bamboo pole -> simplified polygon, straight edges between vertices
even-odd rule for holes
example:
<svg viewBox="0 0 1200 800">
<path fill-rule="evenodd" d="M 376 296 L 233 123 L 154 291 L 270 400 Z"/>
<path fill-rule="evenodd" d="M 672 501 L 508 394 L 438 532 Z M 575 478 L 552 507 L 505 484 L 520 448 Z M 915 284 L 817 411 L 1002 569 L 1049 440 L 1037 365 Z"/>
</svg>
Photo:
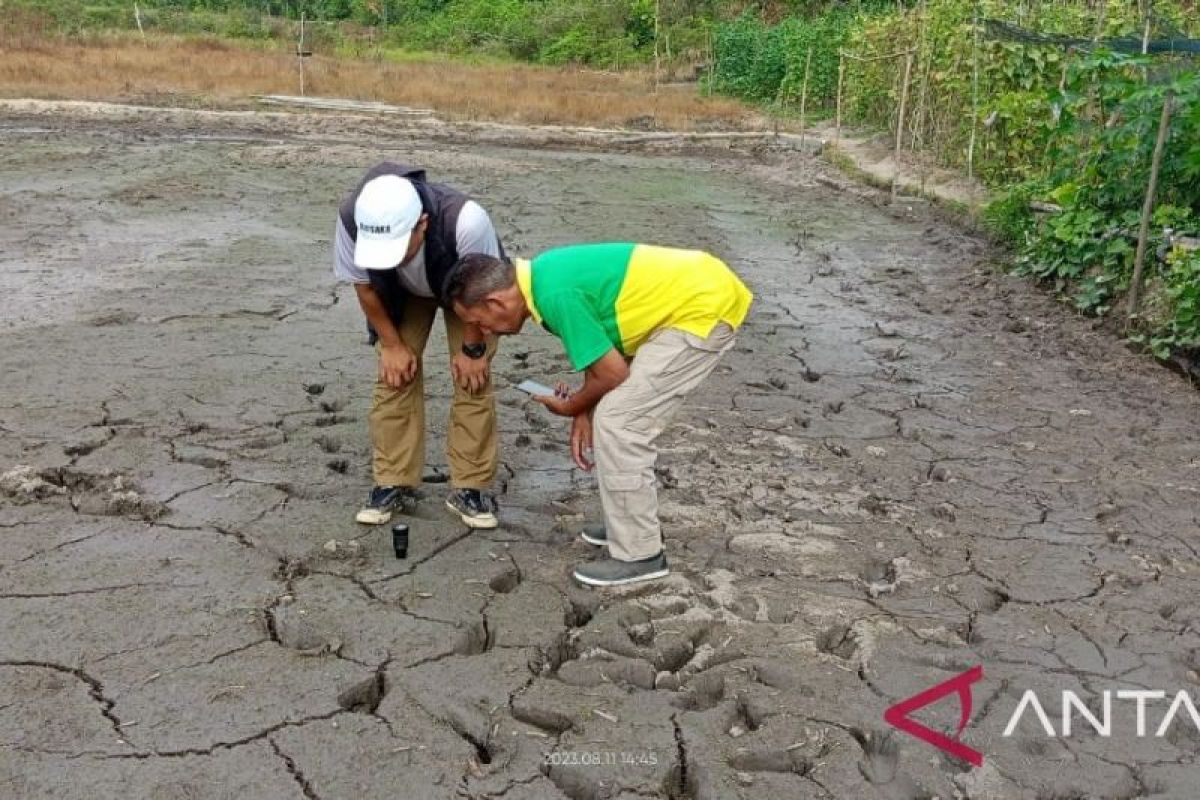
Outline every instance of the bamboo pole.
<svg viewBox="0 0 1200 800">
<path fill-rule="evenodd" d="M 1144 55 L 1148 54 L 1148 47 L 1151 30 L 1151 0 L 1146 0 L 1146 4 L 1143 39 L 1141 52 Z"/>
<path fill-rule="evenodd" d="M 659 85 L 660 65 L 659 31 L 660 25 L 660 0 L 655 0 L 654 15 L 654 94 L 658 94 Z"/>
<path fill-rule="evenodd" d="M 845 53 L 839 48 L 838 80 L 836 98 L 835 127 L 835 144 L 840 144 L 842 121 L 843 87 L 844 81 L 845 59 Z"/>
<path fill-rule="evenodd" d="M 1128 324 L 1132 324 L 1139 311 L 1141 286 L 1150 224 L 1157 188 L 1159 172 L 1170 123 L 1171 108 L 1174 97 L 1173 90 L 1168 90 L 1165 94 L 1147 188 L 1142 211 L 1133 273 L 1128 297 Z"/>
<path fill-rule="evenodd" d="M 891 195 L 893 202 L 897 196 L 900 173 L 900 159 L 902 144 L 906 109 L 912 65 L 913 55 L 911 51 L 905 54 L 905 68 L 903 76 L 896 128 L 896 134 L 894 154 L 894 166 Z"/>
<path fill-rule="evenodd" d="M 976 0 L 973 11 L 972 80 L 972 113 L 971 127 L 968 144 L 967 167 L 968 180 L 972 180 L 974 175 L 973 168 L 975 145 L 977 136 L 978 116 L 978 93 L 979 79 L 978 56 L 979 30 L 979 4 Z"/>
<path fill-rule="evenodd" d="M 927 11 L 926 0 L 921 0 L 918 6 L 919 20 L 919 29 L 916 53 L 918 73 L 921 87 L 917 97 L 910 131 L 909 148 L 911 152 L 917 152 L 918 138 L 922 132 L 922 127 L 924 123 L 925 107 L 928 85 L 928 76 L 932 59 L 925 56 L 925 48 Z"/>
<path fill-rule="evenodd" d="M 809 82 L 812 53 L 811 44 L 807 52 L 800 108 L 800 128 L 801 146 L 803 147 L 805 140 L 806 118 L 806 105 Z"/>
<path fill-rule="evenodd" d="M 299 37 L 297 52 L 300 83 L 300 95 L 305 96 L 305 79 L 304 56 L 305 24 L 305 12 L 302 12 L 300 20 Z"/>
<path fill-rule="evenodd" d="M 1098 43 L 1103 36 L 1106 20 L 1108 0 L 1100 0 L 1099 6 L 1099 13 L 1097 19 L 1097 23 L 1093 39 L 1093 43 Z"/>
<path fill-rule="evenodd" d="M 896 58 L 905 55 L 911 51 L 897 51 L 897 52 L 875 56 L 865 57 L 849 52 L 844 52 L 844 56 L 849 59 L 865 63 Z"/>
<path fill-rule="evenodd" d="M 143 44 L 147 44 L 145 35 L 139 6 L 137 2 L 134 2 L 135 17 L 137 25 Z"/>
</svg>

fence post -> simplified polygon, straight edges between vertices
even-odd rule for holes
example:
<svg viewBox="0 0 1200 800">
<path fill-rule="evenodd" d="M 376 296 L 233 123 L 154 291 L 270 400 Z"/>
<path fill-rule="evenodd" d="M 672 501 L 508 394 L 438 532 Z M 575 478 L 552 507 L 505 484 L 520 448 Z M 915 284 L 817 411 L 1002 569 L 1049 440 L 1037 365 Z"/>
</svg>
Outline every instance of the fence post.
<svg viewBox="0 0 1200 800">
<path fill-rule="evenodd" d="M 297 48 L 297 52 L 300 83 L 300 96 L 306 96 L 304 59 L 306 55 L 304 44 L 305 40 L 305 12 L 302 11 L 300 20 L 299 37 Z"/>
<path fill-rule="evenodd" d="M 659 0 L 655 0 L 654 15 L 654 85 L 653 91 L 657 96 L 659 87 L 660 61 L 659 35 L 660 17 L 660 4 Z"/>
<path fill-rule="evenodd" d="M 974 179 L 973 164 L 978 122 L 978 79 L 979 71 L 978 67 L 979 15 L 979 5 L 977 0 L 974 5 L 973 15 L 972 72 L 972 91 L 971 128 L 969 138 L 967 160 L 967 168 L 968 180 Z"/>
<path fill-rule="evenodd" d="M 802 87 L 802 92 L 800 108 L 800 127 L 801 147 L 805 145 L 806 114 L 806 104 L 810 73 L 812 50 L 811 44 L 807 52 L 805 69 Z"/>
<path fill-rule="evenodd" d="M 894 156 L 894 168 L 891 193 L 893 202 L 897 195 L 900 173 L 900 157 L 902 145 L 905 115 L 913 57 L 913 53 L 910 51 L 905 53 L 905 65 L 896 126 L 896 134 Z"/>
<path fill-rule="evenodd" d="M 840 141 L 842 122 L 842 103 L 845 60 L 845 54 L 839 47 L 839 52 L 838 81 L 836 99 L 835 130 L 835 144 L 840 145 Z"/>
<path fill-rule="evenodd" d="M 1127 325 L 1131 325 L 1139 310 L 1141 288 L 1150 222 L 1154 205 L 1160 167 L 1170 122 L 1171 108 L 1173 100 L 1173 91 L 1168 89 L 1165 94 L 1151 166 L 1148 184 L 1141 215 L 1134 269 L 1129 292 Z"/>
<path fill-rule="evenodd" d="M 134 5 L 136 21 L 143 44 L 147 44 L 142 22 L 139 5 L 136 1 Z"/>
</svg>

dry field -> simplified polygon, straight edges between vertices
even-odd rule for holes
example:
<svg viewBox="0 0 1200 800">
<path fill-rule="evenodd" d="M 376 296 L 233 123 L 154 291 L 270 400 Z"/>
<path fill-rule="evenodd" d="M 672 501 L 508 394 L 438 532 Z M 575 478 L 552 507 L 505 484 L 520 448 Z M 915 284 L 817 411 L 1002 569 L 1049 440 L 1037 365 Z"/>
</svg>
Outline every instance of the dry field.
<svg viewBox="0 0 1200 800">
<path fill-rule="evenodd" d="M 1133 702 L 1112 702 L 1112 736 L 1100 736 L 1077 713 L 1073 735 L 1049 735 L 1021 699 L 1031 689 L 1056 724 L 1066 689 L 1100 715 L 1100 697 L 1131 688 L 1195 696 L 1200 658 L 1199 394 L 1023 279 L 994 272 L 985 242 L 844 184 L 822 164 L 789 151 L 646 153 L 484 143 L 474 127 L 359 116 L 101 108 L 0 102 L 0 799 L 5 800 L 496 800 L 856 800 L 1200 797 L 1197 725 L 1177 712 L 1166 736 L 1140 735 Z M 597 553 L 575 534 L 598 511 L 593 478 L 571 467 L 565 429 L 512 387 L 523 378 L 568 379 L 560 344 L 534 327 L 504 342 L 494 363 L 501 444 L 501 529 L 472 532 L 445 511 L 446 345 L 436 332 L 425 355 L 430 457 L 406 560 L 394 558 L 387 530 L 352 521 L 371 479 L 367 417 L 375 363 L 354 297 L 332 286 L 328 253 L 338 199 L 380 158 L 411 161 L 481 199 L 514 254 L 617 236 L 707 248 L 735 266 L 757 297 L 737 344 L 660 440 L 659 494 L 672 574 L 660 583 L 601 593 L 575 586 L 569 571 Z M 987 759 L 976 768 L 888 725 L 886 708 L 980 665 L 962 743 Z M 953 734 L 963 708 L 951 696 L 919 711 L 921 723 Z M 1166 698 L 1146 704 L 1154 732 L 1168 715 Z M 1004 733 L 1017 708 L 1026 708 L 1012 737 Z"/>
<path fill-rule="evenodd" d="M 469 64 L 438 61 L 335 58 L 318 55 L 305 60 L 307 95 L 377 101 L 432 109 L 449 118 L 540 124 L 590 125 L 681 130 L 723 130 L 761 127 L 763 119 L 750 107 L 734 100 L 700 97 L 694 84 L 662 86 L 657 93 L 646 73 L 614 73 L 513 64 Z M 0 97 L 106 100 L 228 107 L 257 94 L 299 94 L 297 58 L 283 48 L 273 50 L 206 38 L 150 37 L 146 43 L 127 35 L 64 39 L 7 31 L 0 25 Z"/>
</svg>

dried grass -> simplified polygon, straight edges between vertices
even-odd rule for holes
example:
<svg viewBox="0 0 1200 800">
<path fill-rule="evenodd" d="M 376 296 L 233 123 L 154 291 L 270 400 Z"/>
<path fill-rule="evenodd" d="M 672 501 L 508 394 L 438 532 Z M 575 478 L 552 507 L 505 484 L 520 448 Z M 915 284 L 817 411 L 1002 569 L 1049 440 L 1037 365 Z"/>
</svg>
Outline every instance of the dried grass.
<svg viewBox="0 0 1200 800">
<path fill-rule="evenodd" d="M 762 121 L 752 108 L 733 100 L 700 97 L 694 84 L 662 86 L 656 94 L 646 73 L 614 73 L 514 64 L 471 64 L 437 60 L 342 59 L 317 55 L 305 61 L 307 95 L 376 101 L 432 109 L 450 118 L 544 124 L 587 125 L 683 130 L 738 129 L 759 126 Z M 124 34 L 71 40 L 29 34 L 11 37 L 0 53 L 0 96 L 149 102 L 165 96 L 220 106 L 239 103 L 254 94 L 298 94 L 299 84 L 296 56 L 281 49 L 266 49 L 209 38 L 152 37 L 145 43 Z"/>
</svg>

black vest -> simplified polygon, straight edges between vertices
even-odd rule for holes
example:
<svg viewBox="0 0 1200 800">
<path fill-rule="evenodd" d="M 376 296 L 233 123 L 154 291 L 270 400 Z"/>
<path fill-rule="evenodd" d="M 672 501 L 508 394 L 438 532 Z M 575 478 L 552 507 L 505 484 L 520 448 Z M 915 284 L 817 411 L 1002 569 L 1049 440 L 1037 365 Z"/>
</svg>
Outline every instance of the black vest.
<svg viewBox="0 0 1200 800">
<path fill-rule="evenodd" d="M 341 205 L 339 211 L 342 223 L 353 241 L 357 239 L 357 227 L 354 217 L 355 204 L 367 182 L 383 175 L 395 175 L 409 180 L 416 190 L 428 219 L 424 245 L 424 256 L 427 281 L 438 303 L 446 307 L 445 289 L 451 270 L 459 259 L 457 244 L 457 223 L 462 208 L 470 198 L 458 190 L 441 184 L 428 183 L 424 169 L 390 162 L 383 162 L 371 168 Z M 367 270 L 372 287 L 380 298 L 393 324 L 400 326 L 405 291 L 400 283 L 398 270 Z M 377 336 L 372 329 L 371 340 L 373 344 Z"/>
</svg>

